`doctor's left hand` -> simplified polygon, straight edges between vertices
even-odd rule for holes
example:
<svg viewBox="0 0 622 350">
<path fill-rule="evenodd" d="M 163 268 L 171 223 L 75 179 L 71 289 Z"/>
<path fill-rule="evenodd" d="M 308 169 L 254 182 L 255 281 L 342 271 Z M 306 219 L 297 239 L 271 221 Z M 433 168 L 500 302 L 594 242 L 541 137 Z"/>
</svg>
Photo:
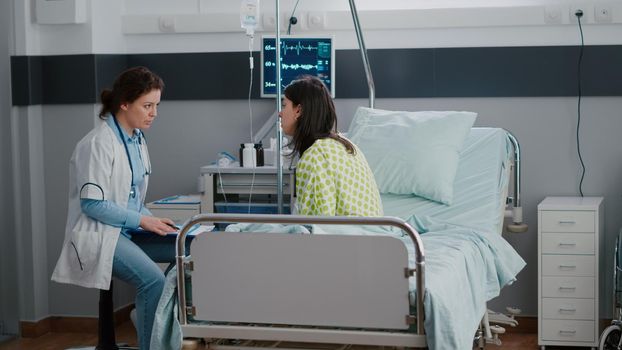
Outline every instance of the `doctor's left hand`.
<svg viewBox="0 0 622 350">
<path fill-rule="evenodd" d="M 140 220 L 140 226 L 145 230 L 150 231 L 162 236 L 166 235 L 167 233 L 176 232 L 177 230 L 174 225 L 174 223 L 171 219 L 167 218 L 162 218 L 150 216 L 143 215 Z"/>
</svg>

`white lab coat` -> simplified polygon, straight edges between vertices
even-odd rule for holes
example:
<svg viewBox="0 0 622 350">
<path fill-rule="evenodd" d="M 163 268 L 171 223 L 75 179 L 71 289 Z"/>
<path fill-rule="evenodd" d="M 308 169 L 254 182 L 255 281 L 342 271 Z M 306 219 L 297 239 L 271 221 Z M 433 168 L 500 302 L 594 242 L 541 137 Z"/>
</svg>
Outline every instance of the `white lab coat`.
<svg viewBox="0 0 622 350">
<path fill-rule="evenodd" d="M 51 279 L 61 283 L 68 283 L 90 288 L 109 289 L 111 278 L 114 253 L 120 233 L 120 228 L 108 225 L 88 217 L 81 210 L 80 200 L 84 198 L 113 201 L 125 209 L 128 202 L 132 175 L 127 154 L 123 142 L 117 137 L 118 133 L 112 120 L 106 120 L 89 132 L 77 145 L 70 160 L 69 191 L 69 203 L 64 242 L 61 253 Z M 151 169 L 146 143 L 142 141 L 141 150 L 146 169 Z M 147 174 L 139 192 L 143 203 L 148 183 L 148 175 Z"/>
</svg>

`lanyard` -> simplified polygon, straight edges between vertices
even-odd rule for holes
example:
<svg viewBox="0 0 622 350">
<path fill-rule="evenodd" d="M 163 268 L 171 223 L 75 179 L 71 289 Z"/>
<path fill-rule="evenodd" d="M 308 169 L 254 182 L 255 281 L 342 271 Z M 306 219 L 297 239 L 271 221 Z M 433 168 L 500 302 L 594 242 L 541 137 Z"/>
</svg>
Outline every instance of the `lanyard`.
<svg viewBox="0 0 622 350">
<path fill-rule="evenodd" d="M 131 172 L 131 184 L 130 195 L 133 199 L 136 194 L 135 188 L 134 177 L 134 171 L 130 155 L 128 146 L 125 139 L 124 135 L 118 122 L 115 116 L 112 115 L 113 120 L 117 129 L 124 146 L 128 160 Z M 139 131 L 138 138 L 141 145 L 141 149 L 138 151 L 142 153 L 142 141 L 141 142 L 142 131 Z M 139 156 L 142 160 L 142 154 L 139 154 Z"/>
</svg>

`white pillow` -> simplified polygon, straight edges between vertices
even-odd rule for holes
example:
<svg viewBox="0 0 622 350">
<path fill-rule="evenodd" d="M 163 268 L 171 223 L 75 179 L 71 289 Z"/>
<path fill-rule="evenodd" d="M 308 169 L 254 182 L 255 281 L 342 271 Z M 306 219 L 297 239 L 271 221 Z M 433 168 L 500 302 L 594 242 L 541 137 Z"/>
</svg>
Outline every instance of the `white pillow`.
<svg viewBox="0 0 622 350">
<path fill-rule="evenodd" d="M 453 199 L 453 184 L 463 143 L 478 115 L 472 112 L 438 111 L 407 112 L 399 111 L 390 111 L 360 107 L 357 111 L 348 131 L 349 139 L 359 147 L 365 156 L 374 174 L 380 193 L 411 194 L 450 205 Z"/>
</svg>

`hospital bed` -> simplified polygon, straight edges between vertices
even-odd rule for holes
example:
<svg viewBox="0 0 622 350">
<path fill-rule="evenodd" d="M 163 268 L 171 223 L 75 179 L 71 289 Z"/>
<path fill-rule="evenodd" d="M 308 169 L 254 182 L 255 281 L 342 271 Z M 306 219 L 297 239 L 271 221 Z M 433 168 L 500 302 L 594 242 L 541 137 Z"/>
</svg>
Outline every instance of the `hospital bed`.
<svg viewBox="0 0 622 350">
<path fill-rule="evenodd" d="M 454 203 L 449 206 L 411 195 L 382 194 L 385 218 L 346 217 L 312 217 L 281 215 L 204 214 L 195 216 L 182 228 L 177 241 L 177 291 L 181 329 L 184 337 L 205 339 L 210 348 L 229 348 L 244 349 L 258 347 L 299 348 L 325 348 L 326 344 L 366 345 L 442 349 L 471 349 L 473 337 L 486 311 L 486 302 L 497 296 L 502 287 L 513 282 L 525 263 L 501 236 L 512 163 L 516 164 L 517 144 L 513 136 L 499 128 L 472 128 L 463 145 L 454 185 Z M 237 223 L 238 232 L 203 233 L 193 239 L 190 256 L 185 255 L 183 249 L 187 231 L 195 225 L 206 221 Z M 520 180 L 517 173 L 514 177 L 515 189 Z M 269 223 L 287 224 L 287 226 L 263 225 Z M 514 193 L 514 206 L 519 201 Z"/>
</svg>

